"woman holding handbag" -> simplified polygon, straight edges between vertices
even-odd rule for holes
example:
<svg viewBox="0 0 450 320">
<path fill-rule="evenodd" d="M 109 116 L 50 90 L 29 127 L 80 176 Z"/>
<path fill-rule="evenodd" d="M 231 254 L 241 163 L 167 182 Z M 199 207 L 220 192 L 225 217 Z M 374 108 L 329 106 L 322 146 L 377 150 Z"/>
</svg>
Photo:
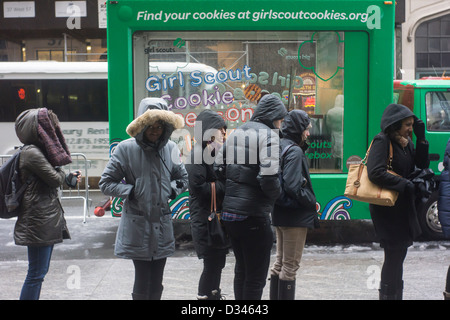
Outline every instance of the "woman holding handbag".
<svg viewBox="0 0 450 320">
<path fill-rule="evenodd" d="M 214 201 L 218 210 L 220 210 L 225 190 L 225 186 L 224 181 L 220 181 L 213 169 L 214 159 L 223 142 L 225 141 L 226 127 L 225 122 L 219 114 L 210 110 L 205 110 L 198 115 L 195 124 L 196 130 L 202 134 L 202 137 L 196 138 L 197 142 L 194 147 L 186 164 L 186 169 L 188 173 L 189 183 L 189 204 L 191 219 L 191 226 L 193 242 L 199 259 L 203 259 L 203 270 L 200 277 L 197 296 L 199 300 L 217 300 L 222 298 L 221 294 L 220 283 L 222 270 L 225 266 L 226 256 L 228 252 L 228 247 L 218 243 L 212 243 L 208 230 L 209 217 L 214 209 Z"/>
<path fill-rule="evenodd" d="M 383 300 L 401 300 L 403 289 L 403 263 L 407 253 L 407 249 L 421 232 L 416 213 L 414 184 L 406 178 L 413 172 L 416 166 L 422 169 L 427 168 L 429 164 L 428 149 L 428 143 L 425 139 L 425 124 L 415 116 L 411 110 L 404 105 L 396 104 L 391 104 L 386 107 L 381 119 L 381 131 L 373 140 L 371 150 L 367 160 L 367 166 L 369 179 L 376 184 L 399 192 L 399 196 L 394 206 L 390 207 L 371 204 L 369 207 L 375 230 L 385 254 L 385 258 L 381 272 L 380 293 L 379 297 Z M 387 173 L 390 143 L 392 143 L 393 151 L 392 169 L 398 176 Z M 413 131 L 416 136 L 416 147 L 415 149 L 411 138 Z"/>
</svg>

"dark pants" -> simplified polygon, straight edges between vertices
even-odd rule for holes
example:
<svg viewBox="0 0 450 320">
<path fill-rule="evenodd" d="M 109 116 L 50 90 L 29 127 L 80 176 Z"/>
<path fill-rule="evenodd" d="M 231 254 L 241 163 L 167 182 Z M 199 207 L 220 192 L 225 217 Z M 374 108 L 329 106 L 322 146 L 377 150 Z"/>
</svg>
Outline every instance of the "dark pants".
<svg viewBox="0 0 450 320">
<path fill-rule="evenodd" d="M 226 260 L 226 254 L 219 254 L 215 255 L 205 255 L 203 259 L 203 271 L 200 278 L 199 282 L 198 293 L 199 296 L 206 296 L 210 297 L 213 291 L 216 290 L 220 293 L 220 286 L 222 270 L 224 268 Z"/>
<path fill-rule="evenodd" d="M 164 270 L 167 258 L 157 260 L 149 261 L 137 260 L 133 260 L 135 268 L 135 280 L 133 290 L 133 300 L 160 300 L 162 295 L 163 287 L 162 283 Z"/>
<path fill-rule="evenodd" d="M 48 271 L 52 254 L 53 249 L 53 245 L 48 246 L 28 246 L 28 263 L 29 263 L 27 275 L 21 291 L 20 300 L 39 300 L 42 284 L 46 275 Z"/>
<path fill-rule="evenodd" d="M 235 265 L 234 294 L 236 300 L 260 300 L 265 286 L 270 260 L 271 251 L 273 244 L 273 234 L 269 218 L 255 217 L 249 217 L 243 221 L 223 221 L 230 238 L 236 261 Z"/>
<path fill-rule="evenodd" d="M 387 286 L 388 290 L 387 294 L 395 294 L 397 291 L 402 289 L 403 265 L 407 252 L 407 247 L 402 248 L 402 247 L 397 248 L 393 248 L 385 247 L 384 250 L 385 258 L 382 269 L 381 274 L 381 282 Z"/>
</svg>

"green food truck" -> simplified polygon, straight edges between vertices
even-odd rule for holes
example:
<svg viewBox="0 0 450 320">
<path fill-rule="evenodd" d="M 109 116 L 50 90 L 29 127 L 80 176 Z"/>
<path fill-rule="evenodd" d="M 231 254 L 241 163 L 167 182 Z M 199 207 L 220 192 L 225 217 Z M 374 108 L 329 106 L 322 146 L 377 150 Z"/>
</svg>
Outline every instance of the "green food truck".
<svg viewBox="0 0 450 320">
<path fill-rule="evenodd" d="M 225 118 L 229 132 L 250 119 L 261 95 L 267 92 L 279 96 L 289 111 L 296 108 L 305 110 L 312 120 L 310 147 L 306 154 L 309 162 L 313 186 L 317 196 L 317 212 L 320 220 L 370 219 L 368 204 L 350 200 L 343 195 L 349 166 L 363 157 L 372 139 L 380 130 L 380 121 L 384 108 L 393 101 L 394 53 L 394 23 L 395 1 L 359 0 L 334 1 L 324 0 L 308 0 L 252 1 L 230 0 L 220 1 L 184 0 L 166 1 L 121 0 L 107 2 L 107 18 L 110 151 L 121 141 L 128 138 L 124 129 L 135 117 L 139 103 L 144 97 L 160 97 L 166 100 L 171 110 L 185 119 L 185 128 L 173 134 L 172 139 L 178 144 L 182 158 L 189 153 L 193 143 L 194 120 L 203 109 L 215 110 Z M 174 219 L 189 219 L 188 192 L 169 203 Z M 120 199 L 115 199 L 112 208 L 120 215 Z"/>
<path fill-rule="evenodd" d="M 416 80 L 394 80 L 394 102 L 404 104 L 414 111 L 417 117 L 423 119 L 426 125 L 426 137 L 429 143 L 430 162 L 430 166 L 437 175 L 443 170 L 443 163 L 445 147 L 450 137 L 450 78 L 446 77 L 429 77 Z M 437 208 L 438 192 L 434 192 L 426 202 L 418 208 L 419 220 L 421 224 L 424 235 L 428 238 L 438 239 L 442 237 L 441 227 L 438 219 Z"/>
</svg>

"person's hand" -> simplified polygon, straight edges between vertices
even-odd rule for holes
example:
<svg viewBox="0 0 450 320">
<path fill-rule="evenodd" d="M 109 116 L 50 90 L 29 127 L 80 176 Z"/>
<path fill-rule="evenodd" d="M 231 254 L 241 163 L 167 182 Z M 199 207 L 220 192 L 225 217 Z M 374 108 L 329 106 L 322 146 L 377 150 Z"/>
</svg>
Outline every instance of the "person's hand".
<svg viewBox="0 0 450 320">
<path fill-rule="evenodd" d="M 425 139 L 425 126 L 424 122 L 420 119 L 418 119 L 414 121 L 413 128 L 414 134 L 415 134 L 418 141 L 426 140 Z"/>
<path fill-rule="evenodd" d="M 405 186 L 405 190 L 404 188 L 406 194 L 414 194 L 415 190 L 415 186 L 414 183 L 408 180 L 408 181 Z"/>
<path fill-rule="evenodd" d="M 77 177 L 77 183 L 80 183 L 81 181 L 82 175 L 80 170 L 75 170 L 77 171 L 72 172 L 72 176 L 73 175 Z"/>
</svg>

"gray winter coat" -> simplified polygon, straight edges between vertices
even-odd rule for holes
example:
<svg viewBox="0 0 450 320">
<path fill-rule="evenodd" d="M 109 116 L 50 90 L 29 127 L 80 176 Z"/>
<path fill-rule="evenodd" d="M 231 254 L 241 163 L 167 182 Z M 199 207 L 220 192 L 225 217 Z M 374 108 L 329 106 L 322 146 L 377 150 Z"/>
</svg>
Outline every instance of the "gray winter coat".
<svg viewBox="0 0 450 320">
<path fill-rule="evenodd" d="M 116 240 L 115 249 L 115 255 L 124 258 L 142 260 L 152 260 L 161 259 L 172 255 L 175 249 L 172 220 L 168 203 L 169 197 L 178 195 L 186 189 L 189 180 L 184 165 L 180 162 L 178 146 L 168 139 L 174 130 L 183 127 L 183 119 L 167 109 L 167 104 L 163 99 L 155 98 L 147 98 L 142 100 L 138 112 L 138 116 L 127 128 L 127 133 L 134 137 L 121 142 L 116 148 L 100 179 L 99 185 L 102 192 L 106 195 L 117 197 L 124 199 L 123 209 Z M 156 144 L 152 144 L 144 139 L 144 133 L 148 126 L 158 121 L 164 121 L 164 131 L 160 139 Z M 125 183 L 121 182 L 125 178 Z"/>
</svg>

